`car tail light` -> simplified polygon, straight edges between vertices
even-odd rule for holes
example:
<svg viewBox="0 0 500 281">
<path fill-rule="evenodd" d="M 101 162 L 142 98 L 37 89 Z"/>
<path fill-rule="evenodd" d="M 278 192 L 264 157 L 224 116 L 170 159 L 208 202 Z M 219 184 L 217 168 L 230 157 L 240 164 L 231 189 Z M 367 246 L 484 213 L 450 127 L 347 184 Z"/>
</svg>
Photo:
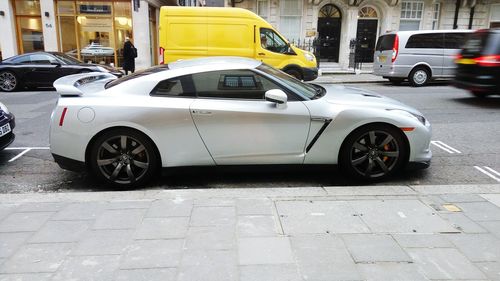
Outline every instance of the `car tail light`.
<svg viewBox="0 0 500 281">
<path fill-rule="evenodd" d="M 64 121 L 67 110 L 67 107 L 65 107 L 62 112 L 59 123 L 59 126 L 62 126 Z"/>
<path fill-rule="evenodd" d="M 488 55 L 490 56 L 485 56 L 479 57 L 474 59 L 478 65 L 487 67 L 491 67 L 500 66 L 500 55 Z"/>
<path fill-rule="evenodd" d="M 396 59 L 398 54 L 399 48 L 399 38 L 397 34 L 396 34 L 393 45 L 392 54 L 392 60 L 390 61 L 394 62 Z"/>
<path fill-rule="evenodd" d="M 164 62 L 164 48 L 160 47 L 159 50 L 159 64 L 164 64 L 165 60 Z"/>
</svg>

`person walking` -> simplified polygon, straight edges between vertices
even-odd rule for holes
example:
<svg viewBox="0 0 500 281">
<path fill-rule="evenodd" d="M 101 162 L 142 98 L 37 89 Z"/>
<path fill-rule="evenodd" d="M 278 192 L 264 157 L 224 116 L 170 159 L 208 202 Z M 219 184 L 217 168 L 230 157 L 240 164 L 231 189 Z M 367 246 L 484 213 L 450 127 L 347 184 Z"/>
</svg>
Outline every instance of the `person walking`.
<svg viewBox="0 0 500 281">
<path fill-rule="evenodd" d="M 130 40 L 130 38 L 126 36 L 123 51 L 123 60 L 124 58 L 123 64 L 123 68 L 125 71 L 125 75 L 128 75 L 128 71 L 129 71 L 134 74 L 135 68 L 135 59 L 137 56 L 137 50 Z"/>
</svg>

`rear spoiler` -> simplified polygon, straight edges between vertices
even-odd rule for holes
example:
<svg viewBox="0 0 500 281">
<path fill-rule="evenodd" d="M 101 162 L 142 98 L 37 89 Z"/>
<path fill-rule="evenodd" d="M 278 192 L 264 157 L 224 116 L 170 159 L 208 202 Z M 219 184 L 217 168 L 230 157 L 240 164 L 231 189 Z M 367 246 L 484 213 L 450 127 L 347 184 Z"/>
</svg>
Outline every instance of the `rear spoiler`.
<svg viewBox="0 0 500 281">
<path fill-rule="evenodd" d="M 56 80 L 53 84 L 57 91 L 62 97 L 77 96 L 82 96 L 86 92 L 95 92 L 99 91 L 103 88 L 105 83 L 118 78 L 114 75 L 109 73 L 101 72 L 89 72 L 91 73 L 86 73 L 70 75 L 62 77 Z M 98 85 L 93 84 L 99 81 Z M 91 87 L 94 86 L 103 86 L 101 87 Z"/>
</svg>

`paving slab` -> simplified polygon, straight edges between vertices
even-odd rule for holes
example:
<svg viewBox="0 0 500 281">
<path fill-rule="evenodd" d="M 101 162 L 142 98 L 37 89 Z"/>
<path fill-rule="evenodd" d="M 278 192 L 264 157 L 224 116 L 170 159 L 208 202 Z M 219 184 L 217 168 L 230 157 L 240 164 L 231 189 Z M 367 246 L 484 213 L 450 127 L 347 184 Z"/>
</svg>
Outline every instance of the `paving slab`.
<svg viewBox="0 0 500 281">
<path fill-rule="evenodd" d="M 127 251 L 124 255 L 121 262 L 120 269 L 152 268 L 165 267 L 177 267 L 180 262 L 182 254 L 182 248 L 184 243 L 184 239 L 174 239 L 170 240 L 136 240 L 127 247 Z"/>
<path fill-rule="evenodd" d="M 411 234 L 392 234 L 393 238 L 397 241 L 400 246 L 404 248 L 453 248 L 454 246 L 444 235 L 440 234 L 427 234 L 413 233 Z"/>
<path fill-rule="evenodd" d="M 73 242 L 77 242 L 86 232 L 90 228 L 91 222 L 89 221 L 48 221 L 43 227 L 30 238 L 29 243 L 52 243 Z"/>
<path fill-rule="evenodd" d="M 434 280 L 434 279 L 441 280 L 474 279 L 479 280 L 486 279 L 486 277 L 481 271 L 456 249 L 452 248 L 445 248 L 423 249 L 414 248 L 410 249 L 407 249 L 407 252 L 413 260 L 418 269 L 428 278 Z"/>
<path fill-rule="evenodd" d="M 151 269 L 136 269 L 118 270 L 115 275 L 114 281 L 176 281 L 177 268 L 153 268 Z"/>
<path fill-rule="evenodd" d="M 71 243 L 48 243 L 44 244 L 27 244 L 23 246 L 13 255 L 4 262 L 0 267 L 0 273 L 48 273 L 56 271 L 64 261 L 66 257 L 71 251 L 73 244 Z"/>
<path fill-rule="evenodd" d="M 14 233 L 0 233 L 0 258 L 6 258 L 11 256 L 19 248 L 26 242 L 27 239 L 33 235 L 33 232 L 26 232 L 18 233 L 20 232 L 16 232 Z"/>
<path fill-rule="evenodd" d="M 439 195 L 446 194 L 463 194 L 470 193 L 479 194 L 500 193 L 500 184 L 474 184 L 472 185 L 411 185 L 410 187 L 417 192 L 421 194 L 435 194 Z"/>
<path fill-rule="evenodd" d="M 42 226 L 55 212 L 30 212 L 28 213 L 12 213 L 0 222 L 0 232 L 16 232 L 31 231 L 35 231 L 39 230 Z"/>
<path fill-rule="evenodd" d="M 105 205 L 105 208 L 109 210 L 112 209 L 147 209 L 151 206 L 152 200 L 144 199 L 140 200 L 115 200 L 111 201 Z"/>
<path fill-rule="evenodd" d="M 443 194 L 445 195 L 440 195 L 441 199 L 446 202 L 451 203 L 455 203 L 474 202 L 481 202 L 486 201 L 486 199 L 477 194 Z"/>
<path fill-rule="evenodd" d="M 238 243 L 239 264 L 242 265 L 283 264 L 289 264 L 293 262 L 293 256 L 289 239 L 288 237 L 259 237 L 257 238 L 239 238 Z"/>
<path fill-rule="evenodd" d="M 112 280 L 115 272 L 119 265 L 120 256 L 114 255 L 110 256 L 74 256 L 68 258 L 54 276 L 52 280 L 55 281 L 86 281 L 90 280 L 95 281 L 107 281 Z"/>
<path fill-rule="evenodd" d="M 273 213 L 274 204 L 272 200 L 268 199 L 256 198 L 249 198 L 247 199 L 238 199 L 236 202 L 236 209 L 238 215 L 272 215 Z"/>
<path fill-rule="evenodd" d="M 478 223 L 480 224 L 480 225 L 490 233 L 500 239 L 500 221 L 483 221 Z"/>
<path fill-rule="evenodd" d="M 481 197 L 485 199 L 499 207 L 500 207 L 500 194 L 482 194 Z"/>
<path fill-rule="evenodd" d="M 116 210 L 107 210 L 98 216 L 95 222 L 92 227 L 92 229 L 133 229 L 140 223 L 146 212 L 146 209 L 120 209 Z"/>
<path fill-rule="evenodd" d="M 145 217 L 175 217 L 180 216 L 189 217 L 191 214 L 193 206 L 193 200 L 187 200 L 178 198 L 180 199 L 174 200 L 155 200 L 151 205 Z"/>
<path fill-rule="evenodd" d="M 74 202 L 76 203 L 71 203 L 67 205 L 53 216 L 51 219 L 54 220 L 93 220 L 102 213 L 105 209 L 105 203 L 101 202 Z"/>
<path fill-rule="evenodd" d="M 190 226 L 202 226 L 225 225 L 231 225 L 236 223 L 236 214 L 235 207 L 214 207 L 216 206 L 209 207 L 199 206 L 195 206 L 193 210 L 190 222 Z"/>
<path fill-rule="evenodd" d="M 421 270 L 419 270 L 418 266 L 414 264 L 408 263 L 375 263 L 373 264 L 359 264 L 357 265 L 363 277 L 363 280 L 370 281 L 420 281 L 429 280 Z"/>
<path fill-rule="evenodd" d="M 395 200 L 379 201 L 373 200 L 371 201 L 355 201 L 350 203 L 352 207 L 356 212 L 369 227 L 372 232 L 377 233 L 413 233 L 411 232 L 424 233 L 457 232 L 457 230 L 448 222 L 439 217 L 435 211 L 418 200 Z"/>
<path fill-rule="evenodd" d="M 234 225 L 216 225 L 218 226 L 194 227 L 189 227 L 184 247 L 187 249 L 232 249 L 236 248 L 236 230 Z"/>
<path fill-rule="evenodd" d="M 18 206 L 17 204 L 6 204 L 0 203 L 0 221 L 12 213 Z"/>
<path fill-rule="evenodd" d="M 477 267 L 492 281 L 500 281 L 500 262 L 478 262 L 480 263 L 475 263 L 476 267 Z"/>
<path fill-rule="evenodd" d="M 185 238 L 188 230 L 189 217 L 166 217 L 164 218 L 144 218 L 138 227 L 133 238 L 138 239 L 160 239 L 179 238 Z"/>
<path fill-rule="evenodd" d="M 373 196 L 390 195 L 416 195 L 417 193 L 412 189 L 408 186 L 385 186 L 371 185 L 369 186 L 328 186 L 324 187 L 328 194 L 328 195 L 339 196 L 347 195 L 348 196 L 362 196 L 369 195 Z"/>
<path fill-rule="evenodd" d="M 294 264 L 281 264 L 279 265 L 250 265 L 240 266 L 239 270 L 240 274 L 239 281 L 300 281 L 304 280 L 300 277 L 297 266 Z"/>
<path fill-rule="evenodd" d="M 52 280 L 52 274 L 50 273 L 34 273 L 32 274 L 0 274 L 0 281 L 47 281 Z"/>
<path fill-rule="evenodd" d="M 490 234 L 459 234 L 455 235 L 446 235 L 449 240 L 470 260 L 474 262 L 491 261 L 500 261 L 500 239 Z"/>
<path fill-rule="evenodd" d="M 292 235 L 307 234 L 342 233 L 368 233 L 370 230 L 347 201 L 277 201 L 276 204 L 279 217 L 285 234 Z"/>
<path fill-rule="evenodd" d="M 238 216 L 238 225 L 237 225 L 239 237 L 243 237 L 268 236 L 266 237 L 273 236 L 277 236 L 281 233 L 279 233 L 275 218 L 272 216 L 258 216 L 252 215 L 254 216 Z"/>
<path fill-rule="evenodd" d="M 451 223 L 452 226 L 461 232 L 466 233 L 488 233 L 486 232 L 488 231 L 483 228 L 477 223 L 476 223 L 462 213 L 440 213 L 439 215 L 447 221 Z"/>
<path fill-rule="evenodd" d="M 360 263 L 389 262 L 411 262 L 411 259 L 393 238 L 391 235 L 383 234 L 354 234 L 350 235 L 343 235 L 341 236 L 345 243 L 348 250 L 352 256 L 355 262 Z"/>
<path fill-rule="evenodd" d="M 178 269 L 178 280 L 181 281 L 201 280 L 208 281 L 234 281 L 238 280 L 237 255 L 234 250 L 188 250 L 183 253 L 181 264 Z"/>
<path fill-rule="evenodd" d="M 74 255 L 119 255 L 123 253 L 126 248 L 132 241 L 134 230 L 94 230 L 88 232 L 79 242 L 71 254 Z"/>
<path fill-rule="evenodd" d="M 27 202 L 29 203 L 24 203 L 19 206 L 15 211 L 16 212 L 56 212 L 60 210 L 68 204 L 65 202 Z"/>
<path fill-rule="evenodd" d="M 234 199 L 232 198 L 203 198 L 199 199 L 195 199 L 194 201 L 194 205 L 196 206 L 213 207 L 234 207 L 236 204 Z"/>
<path fill-rule="evenodd" d="M 463 210 L 464 214 L 470 218 L 475 221 L 485 221 L 500 220 L 500 208 L 494 204 L 489 202 L 472 202 L 468 203 L 456 203 L 457 206 Z"/>
</svg>

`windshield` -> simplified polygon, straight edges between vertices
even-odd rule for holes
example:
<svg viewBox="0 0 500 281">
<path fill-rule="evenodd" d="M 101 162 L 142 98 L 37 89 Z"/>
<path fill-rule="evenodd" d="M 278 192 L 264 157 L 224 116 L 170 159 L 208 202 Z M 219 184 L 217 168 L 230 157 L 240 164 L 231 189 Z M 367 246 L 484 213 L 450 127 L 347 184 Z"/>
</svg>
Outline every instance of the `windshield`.
<svg viewBox="0 0 500 281">
<path fill-rule="evenodd" d="M 168 70 L 168 65 L 158 65 L 160 66 L 155 66 L 144 70 L 138 71 L 134 73 L 111 81 L 106 84 L 105 87 L 107 89 L 114 86 L 118 85 L 126 81 L 156 73 L 163 71 Z"/>
<path fill-rule="evenodd" d="M 84 63 L 77 59 L 72 57 L 65 54 L 56 53 L 52 53 L 55 57 L 67 64 L 79 64 Z"/>
<path fill-rule="evenodd" d="M 282 53 L 286 53 L 289 49 L 288 43 L 283 39 L 276 33 L 273 30 L 265 28 L 261 28 L 260 31 L 260 37 L 262 49 L 263 48 L 273 52 Z"/>
<path fill-rule="evenodd" d="M 256 68 L 272 76 L 304 96 L 310 99 L 314 99 L 322 96 L 325 90 L 321 87 L 316 85 L 304 83 L 289 75 L 281 71 L 269 66 L 265 64 L 263 64 Z"/>
</svg>

